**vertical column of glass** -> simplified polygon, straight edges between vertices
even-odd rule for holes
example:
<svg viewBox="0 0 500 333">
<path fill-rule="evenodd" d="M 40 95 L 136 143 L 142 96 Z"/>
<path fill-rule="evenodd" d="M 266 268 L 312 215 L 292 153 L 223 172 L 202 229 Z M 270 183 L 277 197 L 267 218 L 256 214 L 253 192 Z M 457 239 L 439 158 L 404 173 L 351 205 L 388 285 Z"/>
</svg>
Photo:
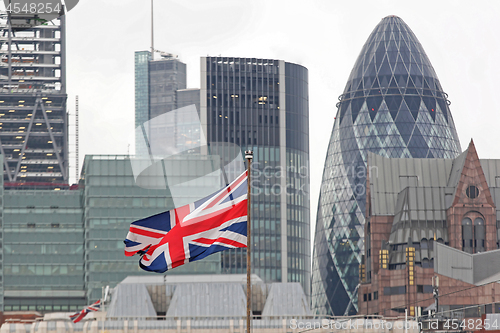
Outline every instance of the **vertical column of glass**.
<svg viewBox="0 0 500 333">
<path fill-rule="evenodd" d="M 231 142 L 239 145 L 243 149 L 252 149 L 254 153 L 252 191 L 253 195 L 252 211 L 253 245 L 253 272 L 268 281 L 281 281 L 281 245 L 280 202 L 279 143 L 279 124 L 278 113 L 279 107 L 278 61 L 260 59 L 207 57 L 207 104 L 208 138 L 209 142 Z M 245 249 L 222 251 L 222 273 L 244 273 L 246 267 L 245 258 Z"/>
<path fill-rule="evenodd" d="M 135 127 L 141 126 L 144 123 L 149 119 L 149 63 L 151 59 L 151 53 L 148 51 L 135 52 Z M 142 141 L 136 139 L 136 147 L 141 147 L 140 143 Z"/>
<path fill-rule="evenodd" d="M 254 165 L 255 175 L 252 190 L 255 194 L 253 198 L 254 208 L 254 233 L 255 237 L 254 246 L 254 271 L 266 281 L 280 282 L 282 278 L 282 256 L 281 239 L 286 236 L 281 234 L 281 225 L 287 218 L 281 215 L 281 198 L 285 196 L 285 191 L 282 187 L 281 179 L 286 176 L 280 168 L 279 116 L 279 61 L 263 59 L 248 59 L 251 65 L 246 68 L 251 74 L 251 95 L 247 99 L 252 122 L 251 129 L 254 134 Z"/>
<path fill-rule="evenodd" d="M 309 191 L 309 148 L 308 125 L 308 93 L 307 68 L 286 62 L 285 74 L 286 100 L 286 165 L 287 183 L 285 192 L 287 197 L 287 245 L 288 271 L 287 282 L 300 282 L 306 295 L 310 295 L 310 223 L 309 218 L 310 214 Z"/>
<path fill-rule="evenodd" d="M 206 82 L 207 114 L 207 140 L 211 146 L 217 146 L 217 143 L 229 141 L 229 127 L 233 127 L 233 131 L 237 121 L 228 115 L 229 103 L 228 72 L 223 70 L 222 59 L 206 57 L 206 74 L 207 78 Z M 235 249 L 221 252 L 221 272 L 226 274 L 229 273 L 244 273 L 246 266 L 246 260 L 245 262 L 246 253 L 245 249 Z M 237 98 L 233 89 L 232 98 Z M 228 126 L 230 121 L 233 126 Z M 236 115 L 233 108 L 233 114 Z M 231 76 L 233 80 L 235 76 Z M 226 84 L 226 89 L 223 88 Z"/>
</svg>

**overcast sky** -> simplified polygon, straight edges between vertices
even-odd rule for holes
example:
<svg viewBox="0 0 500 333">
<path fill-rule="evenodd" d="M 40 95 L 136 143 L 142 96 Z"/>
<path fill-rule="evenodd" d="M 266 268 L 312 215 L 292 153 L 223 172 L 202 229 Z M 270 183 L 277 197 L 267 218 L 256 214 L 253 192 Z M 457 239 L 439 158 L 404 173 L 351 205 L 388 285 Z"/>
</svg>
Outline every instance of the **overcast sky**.
<svg viewBox="0 0 500 333">
<path fill-rule="evenodd" d="M 382 18 L 389 15 L 398 15 L 409 25 L 423 46 L 451 102 L 451 109 L 463 150 L 473 137 L 480 158 L 500 158 L 500 114 L 497 100 L 500 95 L 500 1 L 380 1 L 338 1 L 316 0 L 303 1 L 221 0 L 155 0 L 155 48 L 176 54 L 188 67 L 188 88 L 199 88 L 199 70 L 200 56 L 213 55 L 280 59 L 300 64 L 309 68 L 310 151 L 311 179 L 311 224 L 314 229 L 318 197 L 324 161 L 336 111 L 335 104 L 343 90 L 355 61 L 369 35 Z M 150 48 L 150 0 L 80 0 L 79 4 L 67 15 L 67 56 L 68 108 L 73 122 L 75 94 L 80 96 L 80 168 L 85 154 L 126 154 L 134 128 L 134 52 Z M 75 165 L 73 152 L 70 166 Z M 73 168 L 70 176 L 75 177 Z"/>
</svg>

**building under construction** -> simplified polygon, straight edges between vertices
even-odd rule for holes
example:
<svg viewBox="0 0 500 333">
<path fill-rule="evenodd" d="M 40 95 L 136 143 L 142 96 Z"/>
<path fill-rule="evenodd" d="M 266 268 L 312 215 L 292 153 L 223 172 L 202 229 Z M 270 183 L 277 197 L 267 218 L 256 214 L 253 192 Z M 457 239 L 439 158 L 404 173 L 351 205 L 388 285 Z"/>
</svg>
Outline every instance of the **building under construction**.
<svg viewBox="0 0 500 333">
<path fill-rule="evenodd" d="M 4 157 L 4 176 L 5 188 L 64 188 L 68 186 L 68 132 L 66 107 L 65 28 L 65 16 L 40 24 L 40 18 L 15 16 L 3 12 L 0 16 L 0 135 L 0 152 Z"/>
</svg>

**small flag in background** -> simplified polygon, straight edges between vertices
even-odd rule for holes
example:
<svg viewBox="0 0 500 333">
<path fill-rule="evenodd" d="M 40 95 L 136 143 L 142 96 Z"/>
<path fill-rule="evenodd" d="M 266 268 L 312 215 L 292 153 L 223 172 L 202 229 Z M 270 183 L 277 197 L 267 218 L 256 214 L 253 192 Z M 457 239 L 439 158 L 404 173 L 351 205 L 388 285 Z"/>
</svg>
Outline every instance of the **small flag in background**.
<svg viewBox="0 0 500 333">
<path fill-rule="evenodd" d="M 142 255 L 139 264 L 142 269 L 161 273 L 189 262 L 202 259 L 211 254 L 231 248 L 246 247 L 247 239 L 247 172 L 244 172 L 229 185 L 217 192 L 205 198 L 190 204 L 131 223 L 129 232 L 125 241 L 125 255 L 132 256 L 137 253 Z"/>
<path fill-rule="evenodd" d="M 70 316 L 70 319 L 75 323 L 79 322 L 80 321 L 90 312 L 99 310 L 101 304 L 101 300 L 98 300 L 98 301 L 88 306 L 79 312 L 76 313 Z"/>
</svg>

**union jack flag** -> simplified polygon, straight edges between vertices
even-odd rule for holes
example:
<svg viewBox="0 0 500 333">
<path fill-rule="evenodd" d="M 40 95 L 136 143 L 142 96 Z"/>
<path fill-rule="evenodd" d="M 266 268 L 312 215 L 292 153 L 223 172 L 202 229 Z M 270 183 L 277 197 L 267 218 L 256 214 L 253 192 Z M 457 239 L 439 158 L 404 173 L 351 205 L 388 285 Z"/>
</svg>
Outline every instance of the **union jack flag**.
<svg viewBox="0 0 500 333">
<path fill-rule="evenodd" d="M 88 306 L 79 312 L 76 313 L 70 316 L 70 319 L 75 323 L 79 322 L 81 320 L 90 312 L 99 310 L 101 304 L 101 300 L 98 300 L 98 301 Z"/>
<path fill-rule="evenodd" d="M 246 171 L 229 185 L 217 192 L 203 199 L 187 205 L 137 221 L 132 223 L 125 241 L 125 256 L 131 256 L 138 254 L 142 255 L 139 264 L 142 269 L 161 273 L 189 262 L 202 259 L 211 254 L 231 248 L 246 247 L 247 239 L 247 173 Z"/>
</svg>

